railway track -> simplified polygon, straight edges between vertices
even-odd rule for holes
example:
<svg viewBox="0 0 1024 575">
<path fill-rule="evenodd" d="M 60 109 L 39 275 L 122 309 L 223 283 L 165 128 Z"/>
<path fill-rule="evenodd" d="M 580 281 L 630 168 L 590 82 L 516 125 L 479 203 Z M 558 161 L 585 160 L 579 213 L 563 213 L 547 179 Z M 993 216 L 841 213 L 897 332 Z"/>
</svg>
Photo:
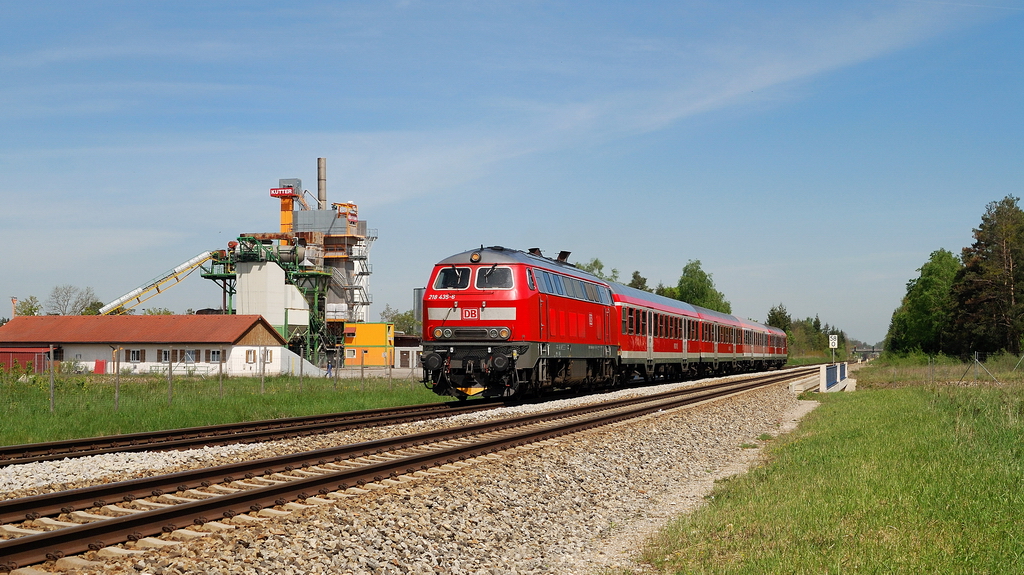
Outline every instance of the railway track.
<svg viewBox="0 0 1024 575">
<path fill-rule="evenodd" d="M 480 401 L 468 402 L 449 402 L 289 418 L 127 434 L 0 447 L 0 467 L 11 465 L 120 452 L 181 450 L 216 445 L 262 442 L 344 430 L 382 426 L 444 417 L 502 407 L 502 401 Z"/>
<path fill-rule="evenodd" d="M 807 376 L 806 370 L 795 370 L 738 381 L 724 382 L 648 396 L 578 407 L 290 455 L 0 502 L 0 519 L 4 533 L 18 538 L 0 542 L 0 570 L 16 568 L 129 541 L 144 541 L 159 533 L 178 531 L 188 526 L 211 524 L 278 506 L 301 508 L 303 504 L 323 504 L 341 492 L 368 485 L 402 481 L 403 477 L 420 474 L 500 451 L 660 411 L 711 400 Z"/>
</svg>

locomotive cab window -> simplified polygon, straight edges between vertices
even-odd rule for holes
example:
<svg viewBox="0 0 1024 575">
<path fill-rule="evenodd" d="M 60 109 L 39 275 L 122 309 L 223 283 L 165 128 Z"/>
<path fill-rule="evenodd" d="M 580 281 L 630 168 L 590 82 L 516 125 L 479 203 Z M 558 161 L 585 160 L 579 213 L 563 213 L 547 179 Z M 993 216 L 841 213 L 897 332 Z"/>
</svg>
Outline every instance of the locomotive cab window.
<svg viewBox="0 0 1024 575">
<path fill-rule="evenodd" d="M 461 268 L 453 266 L 441 269 L 438 274 L 433 287 L 438 290 L 453 289 L 466 289 L 469 285 L 471 274 L 470 268 Z"/>
<path fill-rule="evenodd" d="M 498 289 L 509 289 L 513 287 L 512 270 L 509 268 L 500 268 L 492 266 L 493 267 L 482 267 L 477 270 L 476 281 L 476 287 L 481 290 Z"/>
</svg>

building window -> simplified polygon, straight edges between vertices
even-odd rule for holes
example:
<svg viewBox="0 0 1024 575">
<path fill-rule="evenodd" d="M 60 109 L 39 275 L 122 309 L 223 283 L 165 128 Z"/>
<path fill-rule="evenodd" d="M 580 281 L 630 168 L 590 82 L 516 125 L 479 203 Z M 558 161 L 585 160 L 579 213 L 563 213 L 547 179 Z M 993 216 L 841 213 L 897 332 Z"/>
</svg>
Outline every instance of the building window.
<svg viewBox="0 0 1024 575">
<path fill-rule="evenodd" d="M 138 363 L 142 361 L 141 356 L 141 350 L 135 349 L 131 349 L 133 350 L 129 350 L 129 362 L 134 363 Z"/>
<path fill-rule="evenodd" d="M 159 351 L 160 357 L 160 362 L 163 363 L 170 363 L 170 350 L 161 350 Z"/>
<path fill-rule="evenodd" d="M 354 349 L 346 349 L 346 357 L 351 359 L 356 357 L 356 350 Z"/>
<path fill-rule="evenodd" d="M 246 350 L 246 363 L 256 363 L 257 358 L 257 354 L 256 350 L 250 350 Z"/>
<path fill-rule="evenodd" d="M 210 350 L 210 363 L 221 363 L 221 350 Z"/>
<path fill-rule="evenodd" d="M 195 350 L 183 350 L 182 357 L 182 361 L 186 363 L 195 363 L 196 359 L 196 354 Z"/>
<path fill-rule="evenodd" d="M 273 355 L 272 350 L 263 350 L 263 362 L 266 363 L 272 363 L 273 359 L 272 358 Z"/>
</svg>

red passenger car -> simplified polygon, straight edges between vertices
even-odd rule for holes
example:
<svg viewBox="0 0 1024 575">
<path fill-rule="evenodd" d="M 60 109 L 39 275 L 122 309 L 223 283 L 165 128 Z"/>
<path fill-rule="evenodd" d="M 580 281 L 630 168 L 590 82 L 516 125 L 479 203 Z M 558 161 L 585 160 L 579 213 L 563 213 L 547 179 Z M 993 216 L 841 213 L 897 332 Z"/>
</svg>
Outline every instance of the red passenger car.
<svg viewBox="0 0 1024 575">
<path fill-rule="evenodd" d="M 537 249 L 528 253 L 499 247 L 481 248 L 452 256 L 436 264 L 423 297 L 423 380 L 437 393 L 461 398 L 476 395 L 496 397 L 538 393 L 550 388 L 581 388 L 613 385 L 640 377 L 650 381 L 778 367 L 785 363 L 785 334 L 776 329 L 603 280 L 567 263 L 568 252 L 562 252 L 557 259 L 544 258 Z"/>
</svg>

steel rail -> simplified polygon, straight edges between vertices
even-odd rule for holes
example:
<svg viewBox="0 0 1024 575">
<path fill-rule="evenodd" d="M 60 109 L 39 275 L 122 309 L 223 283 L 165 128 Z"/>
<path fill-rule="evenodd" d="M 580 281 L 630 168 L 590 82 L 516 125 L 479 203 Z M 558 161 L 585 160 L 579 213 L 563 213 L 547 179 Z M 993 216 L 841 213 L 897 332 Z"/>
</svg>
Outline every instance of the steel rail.
<svg viewBox="0 0 1024 575">
<path fill-rule="evenodd" d="M 291 501 L 371 482 L 497 451 L 690 404 L 706 401 L 806 376 L 798 373 L 675 391 L 665 394 L 612 402 L 598 406 L 586 406 L 447 430 L 432 435 L 448 440 L 475 436 L 478 441 L 345 470 L 339 470 L 230 494 L 133 514 L 0 542 L 0 567 L 12 569 L 18 566 L 35 563 L 176 529 L 186 525 L 203 523 Z M 481 433 L 492 433 L 550 420 L 562 422 L 496 438 L 482 439 Z M 408 443 L 426 434 L 418 434 L 393 439 L 391 443 L 405 449 L 425 442 Z M 369 443 L 347 447 L 370 455 Z M 250 463 L 258 467 L 267 465 L 266 461 Z M 306 455 L 331 451 L 319 450 Z"/>
<path fill-rule="evenodd" d="M 734 387 L 743 383 L 732 381 L 682 389 L 639 398 L 628 398 L 595 404 L 478 423 L 454 428 L 445 428 L 413 434 L 248 461 L 136 479 L 26 497 L 0 501 L 0 524 L 28 520 L 126 501 L 207 486 L 214 484 L 276 473 L 358 457 L 384 453 L 389 450 L 435 442 L 455 437 L 469 437 L 499 428 L 506 429 L 530 424 L 537 421 L 568 417 L 584 413 L 603 411 L 640 402 L 650 402 L 717 389 Z M 774 381 L 789 375 L 777 375 L 753 379 Z"/>
<path fill-rule="evenodd" d="M 11 465 L 116 452 L 129 452 L 163 450 L 179 450 L 205 446 L 275 440 L 319 433 L 424 420 L 501 407 L 504 403 L 497 401 L 454 402 L 449 402 L 287 418 L 176 429 L 18 445 L 0 447 L 0 467 Z"/>
<path fill-rule="evenodd" d="M 418 421 L 530 402 L 512 402 L 495 399 L 491 400 L 457 401 L 285 418 L 174 429 L 6 446 L 0 446 L 0 469 L 4 466 L 120 452 L 159 451 L 180 450 L 206 446 L 284 439 L 326 432 Z M 575 394 L 556 394 L 543 397 L 540 401 L 569 397 Z M 643 386 L 629 385 L 618 388 L 601 388 L 598 393 Z"/>
</svg>

